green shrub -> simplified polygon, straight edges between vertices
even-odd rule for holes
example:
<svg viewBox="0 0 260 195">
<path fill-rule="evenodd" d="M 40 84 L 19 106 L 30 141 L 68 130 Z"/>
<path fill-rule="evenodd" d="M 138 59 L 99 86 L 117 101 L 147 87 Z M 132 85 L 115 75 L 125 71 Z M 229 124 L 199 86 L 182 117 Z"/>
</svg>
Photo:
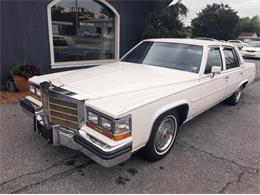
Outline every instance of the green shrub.
<svg viewBox="0 0 260 195">
<path fill-rule="evenodd" d="M 34 76 L 39 75 L 40 75 L 40 71 L 38 67 L 34 65 L 28 65 L 18 64 L 10 71 L 12 72 L 10 72 L 12 76 L 14 75 L 18 75 L 24 77 L 24 78 L 28 79 Z"/>
<path fill-rule="evenodd" d="M 182 19 L 187 16 L 186 15 L 188 11 L 187 7 L 183 4 L 180 2 L 174 5 L 169 7 L 169 3 L 170 4 L 172 0 L 164 0 L 159 2 L 155 10 L 153 11 L 149 14 L 148 15 L 145 20 L 145 28 L 143 33 L 143 37 L 144 39 L 155 38 L 183 38 L 189 36 L 188 32 L 187 32 L 183 22 Z"/>
</svg>

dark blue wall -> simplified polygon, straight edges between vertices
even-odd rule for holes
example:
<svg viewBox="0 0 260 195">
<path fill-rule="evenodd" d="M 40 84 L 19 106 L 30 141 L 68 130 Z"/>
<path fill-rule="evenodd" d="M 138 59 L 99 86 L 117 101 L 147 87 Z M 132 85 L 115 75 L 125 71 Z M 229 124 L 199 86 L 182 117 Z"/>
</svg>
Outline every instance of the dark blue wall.
<svg viewBox="0 0 260 195">
<path fill-rule="evenodd" d="M 136 44 L 142 40 L 142 35 L 144 28 L 145 17 L 152 11 L 158 2 L 159 1 L 153 0 L 110 0 L 109 2 L 113 5 L 115 9 L 119 12 L 121 21 L 120 24 L 121 29 L 120 30 L 120 44 L 121 56 L 124 54 Z"/>
<path fill-rule="evenodd" d="M 42 72 L 48 72 L 49 70 L 50 59 L 49 54 L 48 29 L 47 26 L 47 9 L 48 1 L 3 1 L 1 8 L 1 16 L 2 24 L 1 22 L 2 40 L 1 48 L 2 60 L 1 67 L 2 71 L 1 80 L 1 85 L 4 86 L 6 81 L 10 75 L 9 74 L 10 69 L 17 63 L 30 63 L 37 64 L 40 68 Z"/>
<path fill-rule="evenodd" d="M 1 69 L 1 81 L 0 86 L 2 89 L 10 75 L 9 73 L 11 68 L 18 63 L 27 63 L 34 64 L 40 67 L 41 72 L 44 73 L 52 72 L 50 65 L 50 55 L 48 31 L 47 16 L 47 6 L 51 0 L 29 0 L 25 1 L 21 0 L 0 1 L 1 9 L 1 37 L 2 41 L 1 46 L 1 59 L 0 63 Z M 141 37 L 144 27 L 144 20 L 148 13 L 153 10 L 156 4 L 156 1 L 142 0 L 108 0 L 115 8 L 119 12 L 121 21 L 120 28 L 120 54 L 121 56 L 142 39 Z"/>
</svg>

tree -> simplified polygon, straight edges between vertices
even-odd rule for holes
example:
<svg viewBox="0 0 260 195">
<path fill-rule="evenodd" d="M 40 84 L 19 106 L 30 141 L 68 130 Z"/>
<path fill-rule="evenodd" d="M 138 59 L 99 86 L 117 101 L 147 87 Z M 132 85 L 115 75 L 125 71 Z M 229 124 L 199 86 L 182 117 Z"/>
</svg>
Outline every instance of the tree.
<svg viewBox="0 0 260 195">
<path fill-rule="evenodd" d="M 187 35 L 186 30 L 182 21 L 182 17 L 186 16 L 188 10 L 184 4 L 180 3 L 180 2 L 174 5 L 169 7 L 168 5 L 170 4 L 172 0 L 163 0 L 165 1 L 161 1 L 155 10 L 149 14 L 145 20 L 145 29 L 143 33 L 143 37 L 146 38 L 173 38 L 186 37 Z"/>
<path fill-rule="evenodd" d="M 260 37 L 260 20 L 259 16 L 254 16 L 254 17 L 250 19 L 249 17 L 241 18 L 240 17 L 239 26 L 238 29 L 239 27 L 239 33 L 246 32 L 256 32 Z"/>
<path fill-rule="evenodd" d="M 197 37 L 200 36 L 205 37 L 209 37 L 221 40 L 227 40 L 236 38 L 238 35 L 239 16 L 238 16 L 236 11 L 232 9 L 231 8 L 230 6 L 222 4 L 215 4 L 215 3 L 211 5 L 207 5 L 201 12 L 197 14 L 197 17 L 193 19 L 191 23 L 192 27 L 192 31 L 193 37 Z"/>
</svg>

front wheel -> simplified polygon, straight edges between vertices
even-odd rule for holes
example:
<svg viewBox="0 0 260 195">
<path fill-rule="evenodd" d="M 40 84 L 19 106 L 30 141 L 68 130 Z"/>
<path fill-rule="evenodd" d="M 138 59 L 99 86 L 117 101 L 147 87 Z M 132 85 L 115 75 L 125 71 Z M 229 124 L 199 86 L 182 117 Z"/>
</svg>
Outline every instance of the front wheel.
<svg viewBox="0 0 260 195">
<path fill-rule="evenodd" d="M 159 160 L 163 158 L 167 155 L 171 148 L 175 140 L 177 133 L 178 126 L 179 120 L 178 115 L 175 111 L 171 111 L 173 112 L 163 114 L 155 121 L 150 138 L 144 150 L 146 158 L 151 161 L 155 161 Z"/>
<path fill-rule="evenodd" d="M 239 88 L 232 96 L 225 100 L 225 103 L 229 105 L 234 105 L 238 104 L 241 98 L 243 89 L 243 86 L 240 86 Z"/>
</svg>

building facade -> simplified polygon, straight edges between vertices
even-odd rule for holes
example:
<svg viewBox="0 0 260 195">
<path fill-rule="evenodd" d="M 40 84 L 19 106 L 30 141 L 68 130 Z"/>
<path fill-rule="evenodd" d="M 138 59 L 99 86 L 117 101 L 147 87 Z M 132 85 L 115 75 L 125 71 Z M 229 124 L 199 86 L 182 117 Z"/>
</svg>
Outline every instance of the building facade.
<svg viewBox="0 0 260 195">
<path fill-rule="evenodd" d="M 260 39 L 260 37 L 258 37 L 256 32 L 243 32 L 245 33 L 241 33 L 239 37 L 239 39 L 245 42 L 255 41 L 259 41 Z"/>
<path fill-rule="evenodd" d="M 139 0 L 29 0 L 25 1 L 21 0 L 11 0 L 9 1 L 0 1 L 1 9 L 1 87 L 2 90 L 10 76 L 10 70 L 17 64 L 33 64 L 38 66 L 43 74 L 58 71 L 98 65 L 118 60 L 124 54 L 137 43 L 142 40 L 142 34 L 145 26 L 144 22 L 146 17 L 155 7 L 159 1 Z"/>
</svg>

